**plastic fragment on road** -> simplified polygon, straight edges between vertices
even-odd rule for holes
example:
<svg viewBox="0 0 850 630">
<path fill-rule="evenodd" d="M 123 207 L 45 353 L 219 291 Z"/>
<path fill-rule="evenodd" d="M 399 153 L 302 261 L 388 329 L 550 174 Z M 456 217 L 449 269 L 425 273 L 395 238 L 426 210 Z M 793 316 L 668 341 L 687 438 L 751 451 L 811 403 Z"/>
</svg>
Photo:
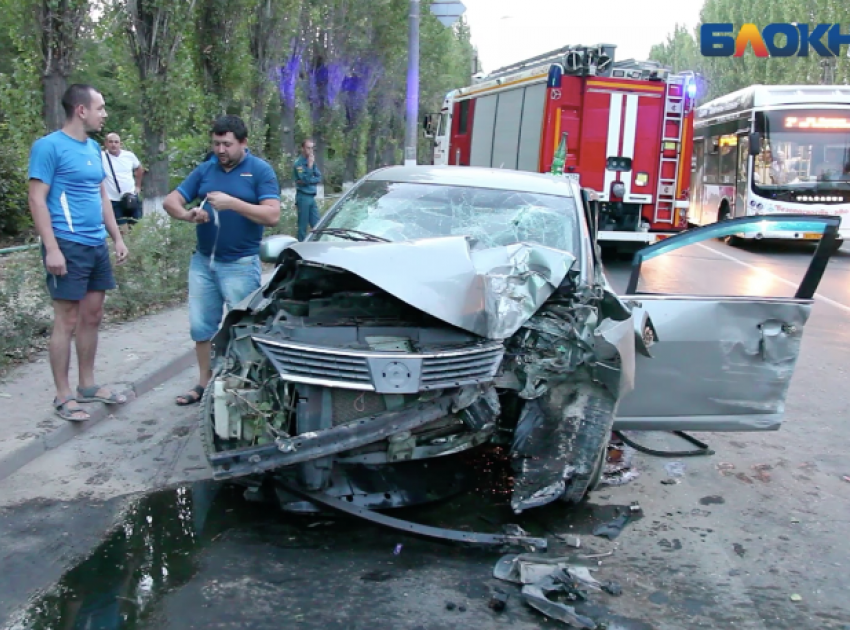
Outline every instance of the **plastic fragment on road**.
<svg viewBox="0 0 850 630">
<path fill-rule="evenodd" d="M 686 466 L 683 462 L 677 461 L 672 461 L 666 463 L 664 467 L 667 473 L 671 477 L 681 477 L 685 475 Z"/>
<path fill-rule="evenodd" d="M 596 526 L 593 531 L 593 535 L 607 538 L 612 541 L 618 537 L 631 519 L 631 514 L 624 514 L 608 522 Z"/>
<path fill-rule="evenodd" d="M 522 585 L 521 596 L 525 603 L 552 619 L 558 620 L 577 628 L 599 629 L 600 625 L 592 619 L 577 612 L 572 606 L 550 599 L 549 595 L 555 593 L 569 602 L 579 602 L 587 600 L 587 594 L 583 589 L 598 592 L 604 592 L 616 596 L 622 594 L 622 587 L 615 581 L 600 582 L 592 576 L 589 567 L 573 565 L 569 557 L 548 557 L 531 554 L 512 554 L 501 557 L 493 571 L 493 576 L 498 579 Z"/>
<path fill-rule="evenodd" d="M 568 546 L 574 548 L 581 548 L 581 540 L 579 536 L 573 535 L 560 535 L 556 537 L 561 540 Z"/>
<path fill-rule="evenodd" d="M 600 487 L 605 486 L 619 486 L 627 484 L 636 479 L 640 476 L 640 471 L 632 467 L 632 462 L 635 452 L 635 450 L 612 439 L 608 447 L 607 458 L 599 484 Z"/>
<path fill-rule="evenodd" d="M 546 596 L 550 593 L 565 592 L 568 586 L 550 577 L 540 583 L 525 585 L 522 590 L 522 597 L 525 602 L 548 617 L 564 622 L 576 628 L 588 629 L 593 630 L 597 628 L 597 623 L 591 619 L 577 613 L 573 607 L 550 599 Z"/>
</svg>

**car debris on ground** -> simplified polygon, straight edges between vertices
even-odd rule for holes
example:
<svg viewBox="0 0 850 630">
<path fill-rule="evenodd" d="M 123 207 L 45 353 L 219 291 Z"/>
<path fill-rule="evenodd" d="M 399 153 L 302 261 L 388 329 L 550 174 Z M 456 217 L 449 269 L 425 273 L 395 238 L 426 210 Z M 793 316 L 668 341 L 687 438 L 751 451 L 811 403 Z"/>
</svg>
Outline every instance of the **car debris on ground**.
<svg viewBox="0 0 850 630">
<path fill-rule="evenodd" d="M 594 528 L 593 533 L 595 536 L 606 537 L 612 541 L 617 538 L 633 517 L 629 514 L 623 514 L 608 522 L 599 524 Z"/>
<path fill-rule="evenodd" d="M 622 588 L 618 582 L 612 581 L 601 582 L 592 576 L 589 568 L 578 564 L 568 557 L 550 557 L 533 554 L 504 555 L 496 564 L 493 574 L 496 579 L 521 585 L 521 598 L 528 605 L 550 618 L 564 622 L 574 627 L 595 630 L 601 626 L 598 622 L 585 615 L 579 613 L 574 606 L 557 601 L 549 596 L 557 595 L 571 604 L 580 604 L 589 600 L 589 592 L 604 592 L 617 597 L 622 593 Z"/>
<path fill-rule="evenodd" d="M 640 471 L 633 466 L 633 460 L 636 450 L 626 445 L 616 437 L 612 437 L 611 441 L 609 442 L 606 463 L 599 483 L 599 487 L 606 486 L 619 486 L 627 484 L 636 479 L 640 476 Z"/>
</svg>

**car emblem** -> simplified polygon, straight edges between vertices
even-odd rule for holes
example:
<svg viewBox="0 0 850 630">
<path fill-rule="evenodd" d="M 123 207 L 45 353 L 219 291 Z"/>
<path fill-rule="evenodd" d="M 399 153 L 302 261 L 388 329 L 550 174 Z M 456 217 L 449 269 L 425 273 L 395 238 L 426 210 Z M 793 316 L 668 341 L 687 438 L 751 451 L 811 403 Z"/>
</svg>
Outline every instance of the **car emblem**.
<svg viewBox="0 0 850 630">
<path fill-rule="evenodd" d="M 393 362 L 386 365 L 382 374 L 387 383 L 395 387 L 401 387 L 407 383 L 411 376 L 410 371 L 402 364 L 398 362 Z"/>
</svg>

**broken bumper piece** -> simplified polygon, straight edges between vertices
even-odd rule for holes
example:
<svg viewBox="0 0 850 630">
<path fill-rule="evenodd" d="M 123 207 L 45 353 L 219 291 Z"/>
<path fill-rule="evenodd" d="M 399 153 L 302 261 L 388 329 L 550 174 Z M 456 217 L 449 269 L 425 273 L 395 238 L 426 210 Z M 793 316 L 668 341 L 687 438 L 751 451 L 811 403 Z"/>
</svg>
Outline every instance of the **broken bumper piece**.
<svg viewBox="0 0 850 630">
<path fill-rule="evenodd" d="M 356 516 L 377 524 L 415 535 L 444 540 L 478 545 L 503 546 L 523 546 L 535 550 L 545 551 L 548 547 L 548 541 L 544 538 L 519 535 L 478 533 L 440 528 L 418 524 L 388 516 L 371 510 L 353 505 L 346 501 L 332 498 L 323 493 L 308 492 L 296 485 L 281 480 L 277 481 L 289 492 L 318 504 L 352 516 Z"/>
<path fill-rule="evenodd" d="M 402 432 L 412 430 L 449 415 L 453 401 L 453 397 L 443 397 L 413 407 L 366 417 L 322 431 L 306 433 L 291 438 L 279 439 L 272 444 L 214 453 L 209 458 L 213 471 L 213 479 L 224 480 L 271 471 L 275 469 L 332 455 L 363 446 Z"/>
</svg>

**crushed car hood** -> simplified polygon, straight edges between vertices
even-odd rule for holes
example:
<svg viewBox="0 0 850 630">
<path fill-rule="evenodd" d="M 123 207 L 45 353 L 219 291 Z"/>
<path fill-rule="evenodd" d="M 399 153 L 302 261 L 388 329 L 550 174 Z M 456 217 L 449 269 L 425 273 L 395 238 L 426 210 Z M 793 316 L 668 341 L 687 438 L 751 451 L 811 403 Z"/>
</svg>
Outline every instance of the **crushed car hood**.
<svg viewBox="0 0 850 630">
<path fill-rule="evenodd" d="M 363 242 L 306 242 L 294 244 L 289 248 L 305 261 L 345 270 L 358 276 L 414 307 L 440 320 L 477 335 L 494 340 L 503 340 L 511 336 L 535 313 L 560 285 L 576 260 L 570 253 L 535 244 L 519 243 L 501 247 L 473 250 L 464 236 L 387 243 Z"/>
</svg>

